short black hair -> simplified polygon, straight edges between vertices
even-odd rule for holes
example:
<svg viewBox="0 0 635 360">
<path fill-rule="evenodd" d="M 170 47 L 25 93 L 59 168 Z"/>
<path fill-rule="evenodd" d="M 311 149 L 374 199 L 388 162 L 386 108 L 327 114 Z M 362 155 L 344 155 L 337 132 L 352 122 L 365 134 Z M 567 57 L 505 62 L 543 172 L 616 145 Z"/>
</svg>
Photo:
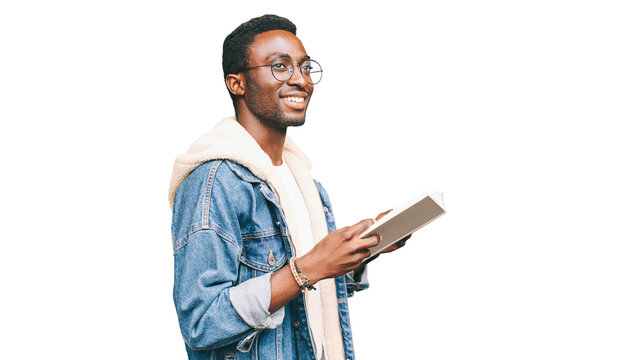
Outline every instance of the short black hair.
<svg viewBox="0 0 635 360">
<path fill-rule="evenodd" d="M 267 14 L 259 17 L 254 18 L 240 25 L 225 38 L 223 45 L 222 65 L 225 79 L 228 74 L 235 74 L 248 66 L 248 47 L 254 40 L 255 36 L 261 33 L 273 30 L 284 30 L 296 35 L 296 26 L 289 20 L 281 16 Z"/>
</svg>

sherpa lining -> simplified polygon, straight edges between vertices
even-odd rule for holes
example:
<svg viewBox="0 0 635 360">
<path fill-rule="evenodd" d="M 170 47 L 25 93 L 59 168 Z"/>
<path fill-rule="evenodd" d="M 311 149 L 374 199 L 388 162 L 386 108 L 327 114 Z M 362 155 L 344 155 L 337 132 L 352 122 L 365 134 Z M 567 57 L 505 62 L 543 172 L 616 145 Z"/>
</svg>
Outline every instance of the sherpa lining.
<svg viewBox="0 0 635 360">
<path fill-rule="evenodd" d="M 292 201 L 284 190 L 283 183 L 274 172 L 270 158 L 260 147 L 253 137 L 232 116 L 222 120 L 209 132 L 199 138 L 191 145 L 186 154 L 178 155 L 175 161 L 169 188 L 169 202 L 172 210 L 176 191 L 189 174 L 201 164 L 211 160 L 224 159 L 231 160 L 248 168 L 254 175 L 267 182 L 277 195 L 288 226 L 292 243 L 297 249 L 298 225 L 294 212 L 289 211 Z M 314 243 L 318 242 L 329 233 L 319 194 L 310 172 L 311 164 L 308 158 L 287 136 L 283 150 L 283 159 L 293 174 L 303 196 L 309 213 Z M 340 327 L 338 305 L 334 278 L 318 281 L 321 293 L 325 346 L 328 360 L 344 360 L 344 351 Z"/>
</svg>

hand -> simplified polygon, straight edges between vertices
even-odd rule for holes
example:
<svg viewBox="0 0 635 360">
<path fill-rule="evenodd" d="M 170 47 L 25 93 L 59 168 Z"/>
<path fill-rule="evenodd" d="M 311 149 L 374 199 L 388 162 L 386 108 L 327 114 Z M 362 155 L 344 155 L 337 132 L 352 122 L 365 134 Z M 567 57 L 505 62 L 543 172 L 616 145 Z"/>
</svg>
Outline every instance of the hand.
<svg viewBox="0 0 635 360">
<path fill-rule="evenodd" d="M 336 230 L 327 235 L 306 254 L 298 259 L 296 263 L 300 271 L 309 278 L 308 285 L 313 285 L 322 279 L 340 276 L 360 266 L 362 260 L 370 255 L 368 248 L 375 246 L 379 243 L 379 236 L 372 236 L 361 240 L 359 236 L 373 223 L 373 219 L 366 219 L 352 226 Z M 268 312 L 273 313 L 300 294 L 300 288 L 293 275 L 290 266 L 285 266 L 271 275 L 271 294 Z"/>
<path fill-rule="evenodd" d="M 396 250 L 402 247 L 406 244 L 406 241 L 410 238 L 412 234 L 411 234 L 407 236 L 388 247 L 376 255 L 378 255 L 391 252 Z M 377 221 L 393 210 L 394 209 L 391 209 L 381 213 L 376 217 L 375 221 Z"/>
<path fill-rule="evenodd" d="M 363 259 L 367 258 L 370 254 L 369 248 L 375 246 L 379 243 L 379 237 L 377 235 L 362 239 L 358 238 L 360 234 L 373 224 L 373 219 L 365 219 L 354 225 L 336 230 L 332 232 L 315 245 L 314 248 L 305 255 L 298 259 L 298 268 L 312 280 L 308 283 L 311 285 L 324 278 L 332 278 L 342 275 L 359 267 Z"/>
</svg>

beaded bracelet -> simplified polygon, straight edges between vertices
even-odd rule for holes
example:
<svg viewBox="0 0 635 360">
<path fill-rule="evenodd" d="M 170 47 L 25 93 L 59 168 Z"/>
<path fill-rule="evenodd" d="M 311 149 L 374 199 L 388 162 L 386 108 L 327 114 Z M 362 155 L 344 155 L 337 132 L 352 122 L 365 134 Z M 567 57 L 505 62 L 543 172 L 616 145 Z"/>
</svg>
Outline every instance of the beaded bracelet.
<svg viewBox="0 0 635 360">
<path fill-rule="evenodd" d="M 297 259 L 296 257 L 292 257 L 289 261 L 291 270 L 294 278 L 300 287 L 303 293 L 312 290 L 316 289 L 313 285 L 308 285 L 310 279 L 300 271 L 297 267 L 296 263 Z"/>
</svg>

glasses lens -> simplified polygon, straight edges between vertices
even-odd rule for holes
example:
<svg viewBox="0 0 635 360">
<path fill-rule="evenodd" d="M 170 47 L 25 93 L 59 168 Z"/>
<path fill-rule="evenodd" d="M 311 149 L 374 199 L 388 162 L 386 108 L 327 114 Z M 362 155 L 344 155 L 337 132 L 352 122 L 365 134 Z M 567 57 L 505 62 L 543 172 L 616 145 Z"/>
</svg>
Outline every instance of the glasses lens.
<svg viewBox="0 0 635 360">
<path fill-rule="evenodd" d="M 290 78 L 291 74 L 289 69 L 292 69 L 292 64 L 290 60 L 282 58 L 278 58 L 273 61 L 271 65 L 272 72 L 274 77 L 279 81 L 286 81 Z"/>
<path fill-rule="evenodd" d="M 317 84 L 321 80 L 322 76 L 322 69 L 320 64 L 313 60 L 309 60 L 304 62 L 300 66 L 303 75 L 308 82 L 312 84 Z"/>
<path fill-rule="evenodd" d="M 292 76 L 294 64 L 289 59 L 283 58 L 276 58 L 271 64 L 272 75 L 279 81 L 285 82 Z M 322 79 L 322 68 L 315 60 L 308 60 L 299 65 L 302 74 L 308 83 L 312 84 L 316 84 Z"/>
</svg>

